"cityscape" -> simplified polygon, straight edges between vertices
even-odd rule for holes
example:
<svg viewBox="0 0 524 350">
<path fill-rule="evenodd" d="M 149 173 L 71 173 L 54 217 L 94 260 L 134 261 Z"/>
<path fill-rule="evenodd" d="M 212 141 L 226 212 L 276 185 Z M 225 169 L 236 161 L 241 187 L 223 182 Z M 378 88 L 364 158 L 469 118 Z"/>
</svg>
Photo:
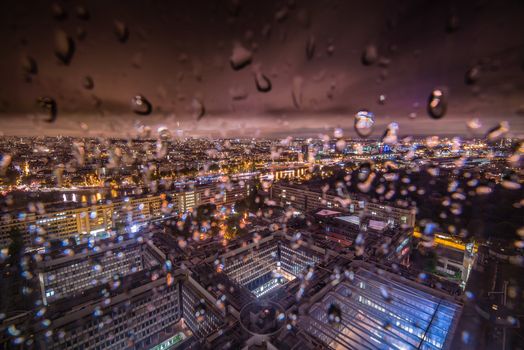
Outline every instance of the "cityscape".
<svg viewBox="0 0 524 350">
<path fill-rule="evenodd" d="M 270 350 L 413 349 L 524 349 L 524 36 L 524 4 L 512 0 L 433 3 L 429 1 L 240 1 L 39 1 L 32 4 L 10 0 L 0 5 L 6 54 L 0 65 L 3 87 L 0 96 L 0 349 L 135 349 L 139 350 L 216 349 Z"/>
</svg>

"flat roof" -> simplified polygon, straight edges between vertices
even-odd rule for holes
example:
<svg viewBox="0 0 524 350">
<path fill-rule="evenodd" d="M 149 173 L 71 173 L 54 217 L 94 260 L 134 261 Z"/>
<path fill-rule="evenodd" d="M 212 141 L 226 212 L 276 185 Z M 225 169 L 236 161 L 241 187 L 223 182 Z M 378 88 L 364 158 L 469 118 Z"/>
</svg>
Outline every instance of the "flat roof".
<svg viewBox="0 0 524 350">
<path fill-rule="evenodd" d="M 331 216 L 341 214 L 341 212 L 340 211 L 336 211 L 327 209 L 322 209 L 316 213 L 316 215 L 323 216 Z"/>
<path fill-rule="evenodd" d="M 329 285 L 314 297 L 314 303 L 309 306 L 306 314 L 299 319 L 300 324 L 307 333 L 319 339 L 332 349 L 347 348 L 358 349 L 362 348 L 373 349 L 393 348 L 400 349 L 429 349 L 433 350 L 448 349 L 463 306 L 450 296 L 384 271 L 377 272 L 362 263 L 355 270 L 352 278 L 348 278 L 336 285 Z M 339 318 L 335 323 L 329 316 L 334 310 Z"/>
</svg>

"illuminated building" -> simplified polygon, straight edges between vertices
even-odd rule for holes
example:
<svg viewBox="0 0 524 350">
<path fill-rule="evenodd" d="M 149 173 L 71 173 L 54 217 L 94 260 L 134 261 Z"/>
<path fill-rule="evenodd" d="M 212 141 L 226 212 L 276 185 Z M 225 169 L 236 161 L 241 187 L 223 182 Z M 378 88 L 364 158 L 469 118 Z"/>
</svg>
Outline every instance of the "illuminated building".
<svg viewBox="0 0 524 350">
<path fill-rule="evenodd" d="M 309 334 L 323 342 L 325 347 L 332 349 L 381 349 L 386 348 L 409 349 L 449 349 L 462 307 L 455 299 L 446 294 L 384 271 L 377 272 L 373 266 L 365 263 L 356 262 L 351 265 L 353 277 L 334 285 L 328 285 L 313 298 L 311 304 L 304 304 L 301 308 L 300 327 Z M 330 308 L 336 310 L 337 323 L 330 318 Z"/>
<path fill-rule="evenodd" d="M 169 217 L 171 213 L 184 212 L 204 204 L 213 203 L 219 206 L 230 206 L 237 201 L 246 197 L 254 187 L 248 182 L 241 185 L 235 182 L 228 187 L 216 184 L 197 186 L 192 189 L 184 189 L 168 194 L 169 202 L 165 194 L 136 197 L 127 197 L 122 200 L 114 200 L 100 205 L 102 199 L 100 195 L 93 195 L 91 201 L 92 205 L 87 205 L 87 197 L 74 194 L 67 198 L 64 193 L 64 202 L 45 208 L 36 208 L 34 212 L 4 215 L 0 222 L 0 247 L 8 246 L 10 239 L 10 232 L 15 230 L 23 234 L 25 244 L 29 247 L 42 244 L 36 240 L 40 236 L 45 240 L 74 238 L 79 242 L 82 237 L 95 236 L 106 237 L 118 222 L 131 227 L 135 230 L 153 220 L 160 220 Z M 77 198 L 86 205 L 78 203 Z"/>
<path fill-rule="evenodd" d="M 309 267 L 313 267 L 320 261 L 320 257 L 325 253 L 325 250 L 312 245 L 305 247 L 292 242 L 291 237 L 271 235 L 262 239 L 258 242 L 230 251 L 220 257 L 224 262 L 224 273 L 230 278 L 247 289 L 257 298 L 262 296 L 281 285 L 294 280 Z"/>
<path fill-rule="evenodd" d="M 362 196 L 351 194 L 347 204 L 336 194 L 331 192 L 323 193 L 321 188 L 310 188 L 306 185 L 294 185 L 282 183 L 276 183 L 271 188 L 271 196 L 280 206 L 291 206 L 298 210 L 306 212 L 321 208 L 334 208 L 332 209 L 347 211 L 358 216 L 364 214 L 367 216 L 374 217 L 378 220 L 386 221 L 388 224 L 407 225 L 411 227 L 415 226 L 415 210 L 412 208 L 402 208 L 386 203 L 375 203 Z"/>
<path fill-rule="evenodd" d="M 173 270 L 167 274 L 161 269 L 166 257 L 152 243 L 139 243 L 134 239 L 121 242 L 101 241 L 100 249 L 77 247 L 78 254 L 51 258 L 39 265 L 41 286 L 47 306 L 46 318 L 51 321 L 49 325 L 37 322 L 32 327 L 35 343 L 39 348 L 54 349 L 74 348 L 89 349 L 160 349 L 185 341 L 191 344 L 197 344 L 223 326 L 223 312 L 217 309 L 211 296 L 189 276 L 187 270 Z"/>
<path fill-rule="evenodd" d="M 135 239 L 100 246 L 96 249 L 92 249 L 92 243 L 69 248 L 64 247 L 69 254 L 53 259 L 44 258 L 38 265 L 40 286 L 41 287 L 44 304 L 52 303 L 63 298 L 72 297 L 96 286 L 112 282 L 115 276 L 122 277 L 136 272 L 159 267 L 160 262 L 166 258 L 152 243 L 137 243 Z"/>
</svg>

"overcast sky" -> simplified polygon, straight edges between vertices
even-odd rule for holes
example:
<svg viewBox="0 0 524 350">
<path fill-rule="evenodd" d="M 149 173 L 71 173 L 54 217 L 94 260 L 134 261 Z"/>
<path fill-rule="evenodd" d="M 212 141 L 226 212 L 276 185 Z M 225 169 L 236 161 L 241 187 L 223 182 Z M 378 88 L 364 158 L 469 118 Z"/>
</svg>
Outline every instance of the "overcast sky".
<svg viewBox="0 0 524 350">
<path fill-rule="evenodd" d="M 222 136 L 314 136 L 342 126 L 346 136 L 354 137 L 353 116 L 361 107 L 373 111 L 376 117 L 374 136 L 381 135 L 388 122 L 397 121 L 402 135 L 467 134 L 466 120 L 479 117 L 485 130 L 504 120 L 509 121 L 514 136 L 524 135 L 524 1 L 372 1 L 242 1 L 238 2 L 205 0 L 181 1 L 35 1 L 3 0 L 0 6 L 0 28 L 3 48 L 0 63 L 0 133 L 23 135 L 98 135 L 125 136 L 135 134 L 138 121 L 155 129 L 161 125 L 184 130 L 185 135 Z M 427 97 L 435 87 L 446 88 L 449 103 L 446 115 L 437 121 L 426 114 Z M 67 66 L 55 56 L 55 32 L 63 29 L 74 41 L 76 50 Z M 35 100 L 42 95 L 57 100 L 58 114 L 55 123 L 41 122 Z M 252 63 L 239 70 L 232 69 L 229 60 L 236 44 L 253 52 Z M 132 112 L 130 99 L 138 93 L 144 96 L 154 105 L 151 115 L 141 116 Z M 260 71 L 271 80 L 272 90 L 265 93 L 256 90 L 254 71 Z M 369 44 L 378 50 L 378 61 L 370 65 L 362 65 L 362 53 Z M 21 57 L 33 56 L 38 71 L 28 79 L 22 68 Z M 128 41 L 120 42 L 114 32 L 115 19 L 125 23 L 129 31 Z M 191 108 L 194 97 L 202 101 L 207 113 L 198 121 Z M 465 73 L 475 65 L 480 69 L 477 81 L 469 86 L 465 82 Z M 77 16 L 77 5 L 85 5 L 90 19 Z M 88 91 L 83 85 L 84 76 L 91 76 L 95 87 Z M 301 103 L 294 103 L 291 92 L 301 90 Z M 52 15 L 57 4 L 65 11 L 65 16 Z M 311 57 L 306 56 L 307 40 L 314 43 Z M 85 39 L 78 39 L 79 27 L 85 32 Z M 385 95 L 385 104 L 378 104 L 379 95 Z M 87 123 L 88 131 L 79 126 Z"/>
</svg>

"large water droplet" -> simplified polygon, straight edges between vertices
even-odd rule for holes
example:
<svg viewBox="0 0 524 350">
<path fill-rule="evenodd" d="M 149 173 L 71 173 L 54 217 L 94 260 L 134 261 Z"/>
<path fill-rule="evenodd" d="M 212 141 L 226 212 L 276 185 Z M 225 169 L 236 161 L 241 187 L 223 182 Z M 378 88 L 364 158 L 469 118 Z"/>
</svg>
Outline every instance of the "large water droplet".
<svg viewBox="0 0 524 350">
<path fill-rule="evenodd" d="M 198 121 L 202 119 L 206 112 L 206 110 L 204 104 L 197 98 L 193 98 L 191 105 L 193 116 Z"/>
<path fill-rule="evenodd" d="M 486 138 L 490 141 L 495 141 L 501 138 L 507 133 L 509 132 L 509 123 L 506 121 L 502 121 L 496 126 L 488 130 L 486 134 Z"/>
<path fill-rule="evenodd" d="M 480 67 L 476 66 L 474 66 L 467 71 L 465 75 L 465 82 L 467 85 L 471 85 L 476 83 L 478 81 L 480 74 Z"/>
<path fill-rule="evenodd" d="M 255 83 L 258 91 L 261 92 L 265 93 L 271 91 L 272 87 L 272 84 L 269 78 L 264 75 L 263 73 L 259 72 L 255 72 L 254 76 L 255 78 Z"/>
<path fill-rule="evenodd" d="M 72 38 L 69 36 L 62 30 L 57 30 L 55 33 L 55 54 L 60 60 L 63 64 L 68 65 L 73 57 L 75 50 L 75 44 Z"/>
<path fill-rule="evenodd" d="M 57 116 L 57 104 L 55 100 L 53 98 L 49 97 L 41 97 L 37 99 L 37 103 L 41 112 L 45 115 L 44 116 L 43 120 L 47 122 L 51 123 L 55 121 Z"/>
<path fill-rule="evenodd" d="M 38 67 L 36 61 L 33 57 L 27 55 L 23 55 L 21 59 L 21 65 L 24 73 L 28 75 L 34 75 L 38 73 Z"/>
<path fill-rule="evenodd" d="M 310 36 L 307 41 L 306 44 L 306 56 L 307 60 L 311 60 L 314 57 L 316 45 L 314 36 Z"/>
<path fill-rule="evenodd" d="M 133 112 L 139 115 L 149 115 L 152 111 L 152 104 L 143 96 L 141 95 L 137 95 L 133 97 L 131 101 L 131 105 Z"/>
<path fill-rule="evenodd" d="M 433 90 L 428 99 L 427 110 L 428 114 L 434 119 L 438 119 L 442 118 L 445 114 L 447 110 L 447 99 L 445 93 L 441 88 Z"/>
<path fill-rule="evenodd" d="M 245 48 L 241 45 L 237 43 L 233 48 L 232 54 L 230 58 L 230 62 L 231 66 L 234 70 L 239 70 L 247 66 L 251 63 L 253 55 L 251 51 Z"/>
<path fill-rule="evenodd" d="M 372 65 L 378 60 L 378 51 L 376 46 L 374 45 L 367 45 L 362 54 L 361 59 L 362 64 L 367 66 Z"/>
<path fill-rule="evenodd" d="M 303 78 L 299 76 L 295 77 L 294 77 L 293 81 L 292 96 L 293 103 L 296 109 L 301 109 L 302 105 L 302 92 Z"/>
<path fill-rule="evenodd" d="M 94 82 L 91 76 L 85 76 L 82 83 L 84 88 L 88 90 L 92 90 L 94 87 Z"/>
<path fill-rule="evenodd" d="M 130 36 L 129 30 L 125 22 L 119 20 L 115 20 L 114 23 L 114 32 L 117 38 L 121 43 L 126 43 L 129 38 L 129 34 Z"/>
<path fill-rule="evenodd" d="M 373 127 L 375 122 L 373 113 L 367 110 L 361 110 L 355 115 L 354 124 L 354 128 L 358 135 L 362 137 L 368 137 L 372 133 Z"/>
</svg>

